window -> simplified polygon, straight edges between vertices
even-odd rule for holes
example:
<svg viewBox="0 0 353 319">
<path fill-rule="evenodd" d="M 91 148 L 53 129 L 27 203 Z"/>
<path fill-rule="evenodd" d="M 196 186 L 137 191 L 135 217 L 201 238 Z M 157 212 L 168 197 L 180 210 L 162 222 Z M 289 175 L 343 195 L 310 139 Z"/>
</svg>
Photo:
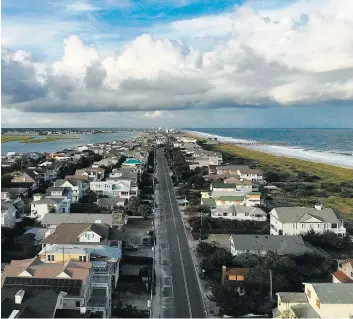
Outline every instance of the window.
<svg viewBox="0 0 353 319">
<path fill-rule="evenodd" d="M 76 308 L 79 308 L 80 306 L 80 301 L 76 301 Z"/>
<path fill-rule="evenodd" d="M 47 255 L 47 260 L 50 261 L 54 261 L 54 255 Z"/>
<path fill-rule="evenodd" d="M 305 225 L 303 224 L 301 224 L 303 229 L 304 227 L 305 229 Z"/>
<path fill-rule="evenodd" d="M 320 224 L 316 225 L 319 227 L 317 228 L 320 228 Z"/>
<path fill-rule="evenodd" d="M 47 260 L 50 261 L 51 261 L 51 255 L 47 255 Z"/>
<path fill-rule="evenodd" d="M 320 310 L 320 306 L 321 304 L 319 299 L 316 299 L 316 305 Z"/>
<path fill-rule="evenodd" d="M 245 216 L 249 216 L 249 213 L 245 213 Z"/>
<path fill-rule="evenodd" d="M 311 291 L 312 290 L 308 289 L 306 291 L 307 296 L 310 298 L 311 298 Z"/>
</svg>

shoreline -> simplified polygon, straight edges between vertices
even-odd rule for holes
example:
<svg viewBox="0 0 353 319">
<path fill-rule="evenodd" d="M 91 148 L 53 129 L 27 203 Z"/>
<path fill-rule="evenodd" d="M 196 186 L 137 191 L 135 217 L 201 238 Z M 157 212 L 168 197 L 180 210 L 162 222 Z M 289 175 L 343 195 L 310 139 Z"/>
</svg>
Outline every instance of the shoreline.
<svg viewBox="0 0 353 319">
<path fill-rule="evenodd" d="M 258 152 L 272 155 L 278 157 L 292 158 L 309 162 L 323 164 L 348 169 L 353 169 L 353 156 L 338 154 L 334 153 L 309 150 L 287 146 L 265 144 L 257 141 L 240 139 L 201 132 L 195 131 L 181 131 L 184 133 L 194 137 L 195 138 L 215 138 L 222 143 L 233 145 L 237 147 Z"/>
</svg>

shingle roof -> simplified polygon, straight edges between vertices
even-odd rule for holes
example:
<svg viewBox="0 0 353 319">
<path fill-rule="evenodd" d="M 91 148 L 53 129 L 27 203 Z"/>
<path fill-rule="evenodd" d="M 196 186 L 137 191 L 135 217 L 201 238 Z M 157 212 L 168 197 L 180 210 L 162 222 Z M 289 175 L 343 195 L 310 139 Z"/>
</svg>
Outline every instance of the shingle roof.
<svg viewBox="0 0 353 319">
<path fill-rule="evenodd" d="M 353 284 L 346 284 L 324 283 L 313 283 L 312 285 L 322 305 L 323 304 L 348 304 L 353 305 Z"/>
<path fill-rule="evenodd" d="M 300 254 L 309 253 L 313 251 L 306 246 L 301 236 L 277 235 L 278 236 L 266 235 L 246 235 L 238 234 L 236 235 L 231 235 L 233 239 L 236 250 L 259 250 L 274 251 L 280 254 Z"/>
<path fill-rule="evenodd" d="M 7 277 L 17 277 L 26 270 L 31 276 L 22 276 L 20 277 L 43 278 L 50 278 L 54 279 L 63 272 L 67 273 L 71 278 L 69 279 L 76 279 L 81 280 L 84 282 L 86 281 L 89 275 L 92 266 L 91 262 L 81 262 L 69 260 L 64 263 L 46 263 L 41 261 L 39 257 L 34 257 L 34 258 L 22 260 L 12 260 L 10 264 L 6 266 L 3 272 L 2 277 L 2 281 Z"/>
<path fill-rule="evenodd" d="M 278 294 L 281 300 L 281 302 L 286 303 L 305 303 L 309 302 L 307 300 L 306 294 L 301 292 L 280 292 L 276 293 Z"/>
<path fill-rule="evenodd" d="M 236 186 L 235 184 L 227 183 L 212 183 L 212 187 L 213 189 L 216 188 L 229 188 L 233 189 L 237 187 Z"/>
<path fill-rule="evenodd" d="M 125 204 L 126 201 L 128 201 L 124 198 L 115 197 L 112 197 L 108 198 L 100 198 L 97 200 L 97 204 L 104 207 L 105 206 L 113 206 L 119 203 L 121 203 Z"/>
<path fill-rule="evenodd" d="M 226 201 L 242 201 L 244 200 L 246 196 L 244 195 L 240 196 L 221 196 L 217 197 L 215 196 L 213 197 L 217 200 Z"/>
<path fill-rule="evenodd" d="M 203 205 L 207 206 L 212 207 L 216 206 L 216 203 L 214 199 L 212 198 L 202 198 L 201 200 Z"/>
<path fill-rule="evenodd" d="M 315 310 L 308 304 L 302 304 L 300 305 L 293 305 L 291 308 L 292 310 L 295 314 L 297 318 L 321 318 Z"/>
<path fill-rule="evenodd" d="M 330 208 L 326 208 L 321 210 L 318 210 L 314 208 L 304 207 L 277 207 L 273 209 L 277 215 L 279 220 L 283 223 L 295 223 L 299 221 L 303 216 L 307 214 L 321 221 L 328 223 L 337 223 L 339 220 L 336 215 L 334 211 Z"/>
<path fill-rule="evenodd" d="M 353 283 L 353 280 L 344 273 L 341 271 L 337 271 L 333 273 L 333 276 L 338 279 L 341 283 Z"/>
<path fill-rule="evenodd" d="M 79 242 L 79 235 L 85 231 L 91 230 L 97 233 L 101 237 L 100 242 L 90 242 L 89 245 L 98 245 L 107 244 L 109 240 L 121 240 L 121 232 L 113 228 L 111 228 L 106 224 L 80 223 L 66 223 L 58 225 L 54 233 L 51 234 L 42 241 L 43 244 L 87 244 L 87 242 Z"/>
<path fill-rule="evenodd" d="M 40 222 L 44 225 L 57 225 L 65 223 L 94 223 L 98 221 L 98 220 L 102 222 L 101 223 L 105 224 L 112 225 L 112 214 L 83 214 L 79 213 L 75 214 L 67 214 L 57 213 L 55 214 L 45 214 L 42 221 Z"/>
<path fill-rule="evenodd" d="M 51 290 L 26 289 L 25 292 L 24 297 L 21 304 L 15 304 L 15 295 L 20 289 L 16 287 L 12 288 L 6 287 L 1 288 L 1 295 L 2 299 L 1 306 L 1 317 L 4 318 L 9 318 L 9 317 L 13 310 L 21 310 L 18 314 L 17 318 L 53 318 L 59 293 Z"/>
</svg>

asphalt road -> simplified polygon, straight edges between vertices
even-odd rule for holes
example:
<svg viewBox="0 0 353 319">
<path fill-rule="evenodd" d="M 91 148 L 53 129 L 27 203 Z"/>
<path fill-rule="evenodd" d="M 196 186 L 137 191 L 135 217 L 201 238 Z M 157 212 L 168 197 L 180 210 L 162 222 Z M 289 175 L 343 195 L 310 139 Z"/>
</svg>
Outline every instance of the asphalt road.
<svg viewBox="0 0 353 319">
<path fill-rule="evenodd" d="M 160 194 L 160 198 L 163 203 L 163 215 L 166 234 L 165 238 L 168 242 L 169 254 L 171 270 L 172 294 L 173 311 L 164 313 L 164 317 L 189 318 L 202 318 L 206 317 L 205 309 L 199 285 L 186 235 L 184 226 L 175 195 L 172 182 L 169 173 L 169 169 L 162 148 L 157 151 L 156 161 L 158 166 L 157 173 L 157 177 L 159 182 Z"/>
</svg>

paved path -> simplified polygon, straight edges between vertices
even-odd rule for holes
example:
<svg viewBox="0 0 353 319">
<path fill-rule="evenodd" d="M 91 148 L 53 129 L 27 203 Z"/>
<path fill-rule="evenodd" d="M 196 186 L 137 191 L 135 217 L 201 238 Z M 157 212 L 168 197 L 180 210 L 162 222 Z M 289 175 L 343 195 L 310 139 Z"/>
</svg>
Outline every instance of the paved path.
<svg viewBox="0 0 353 319">
<path fill-rule="evenodd" d="M 179 318 L 202 318 L 207 317 L 203 299 L 200 290 L 199 283 L 188 243 L 183 221 L 179 210 L 174 191 L 173 186 L 169 173 L 169 169 L 162 149 L 158 149 L 156 158 L 157 164 L 157 174 L 159 194 L 157 201 L 159 220 L 159 232 L 158 236 L 159 242 L 160 252 L 159 256 L 161 265 L 160 278 L 161 287 L 160 304 L 158 305 L 160 308 L 159 314 L 156 304 L 159 301 L 154 301 L 155 306 L 152 306 L 152 317 L 168 318 L 172 317 Z"/>
</svg>

